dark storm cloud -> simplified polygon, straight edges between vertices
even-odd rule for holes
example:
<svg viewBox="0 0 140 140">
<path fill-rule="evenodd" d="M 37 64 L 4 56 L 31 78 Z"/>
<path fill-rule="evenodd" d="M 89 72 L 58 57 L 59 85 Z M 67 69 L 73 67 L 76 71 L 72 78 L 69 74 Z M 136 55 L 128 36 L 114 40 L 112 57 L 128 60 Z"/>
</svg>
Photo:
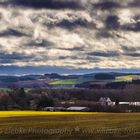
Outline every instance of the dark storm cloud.
<svg viewBox="0 0 140 140">
<path fill-rule="evenodd" d="M 14 29 L 8 29 L 6 30 L 5 30 L 1 32 L 0 31 L 0 36 L 4 37 L 5 35 L 5 37 L 8 36 L 14 36 L 18 37 L 27 36 L 27 35 L 21 32 Z"/>
<path fill-rule="evenodd" d="M 137 52 L 140 51 L 140 48 L 138 47 L 134 47 L 122 46 L 122 50 L 124 51 L 123 55 L 131 57 L 140 57 L 140 53 Z"/>
<path fill-rule="evenodd" d="M 62 60 L 69 58 L 66 56 L 59 56 L 59 59 Z"/>
<path fill-rule="evenodd" d="M 134 20 L 137 21 L 140 19 L 140 13 L 139 15 L 135 15 Z"/>
<path fill-rule="evenodd" d="M 119 17 L 116 15 L 108 15 L 105 20 L 104 23 L 105 27 L 101 29 L 98 29 L 98 33 L 97 31 L 96 36 L 98 38 L 113 38 L 114 36 L 114 34 L 113 34 L 109 31 L 123 29 L 123 26 L 122 28 L 119 22 Z"/>
<path fill-rule="evenodd" d="M 68 9 L 66 8 L 71 9 L 78 9 L 82 8 L 81 3 L 76 0 L 67 0 L 69 1 L 65 0 L 10 0 L 12 4 L 13 3 L 15 5 L 19 5 L 27 7 L 38 8 L 42 8 L 57 9 L 66 9 L 64 8 Z"/>
<path fill-rule="evenodd" d="M 103 1 L 105 2 L 100 2 L 94 5 L 95 8 L 99 8 L 103 10 L 109 10 L 115 8 L 120 8 L 121 6 L 119 3 L 110 1 Z"/>
<path fill-rule="evenodd" d="M 26 6 L 24 7 L 41 8 L 58 9 L 66 9 L 64 8 L 73 9 L 79 9 L 84 8 L 83 4 L 82 4 L 81 0 L 5 0 L 5 1 L 3 0 L 0 4 L 5 4 L 10 3 L 15 5 Z M 120 1 L 122 0 L 111 1 L 113 0 L 98 0 L 94 2 L 93 0 L 87 0 L 87 2 L 91 2 L 93 7 L 99 9 L 104 10 L 117 9 L 122 8 L 124 7 L 122 3 L 124 3 Z M 140 5 L 140 1 L 138 0 L 126 0 L 127 6 L 132 7 L 139 7 Z"/>
<path fill-rule="evenodd" d="M 133 52 L 137 51 L 137 48 L 125 46 L 122 46 L 122 50 L 125 52 Z"/>
<path fill-rule="evenodd" d="M 88 28 L 93 27 L 95 27 L 95 24 L 91 22 L 86 21 L 88 20 L 82 19 L 77 19 L 73 21 L 70 21 L 65 19 L 56 24 L 56 26 L 63 28 L 70 29 L 71 29 L 75 28 L 79 26 L 80 27 Z"/>
<path fill-rule="evenodd" d="M 71 0 L 9 0 L 9 6 L 0 6 L 0 50 L 6 54 L 0 54 L 0 65 L 33 66 L 40 66 L 44 65 L 53 66 L 59 66 L 81 68 L 106 67 L 115 67 L 119 68 L 126 67 L 138 67 L 140 62 L 139 58 L 140 54 L 139 40 L 140 36 L 140 23 L 139 6 L 140 0 Z"/>
<path fill-rule="evenodd" d="M 134 0 L 128 4 L 130 5 L 128 6 L 133 7 L 140 7 L 140 0 Z"/>
<path fill-rule="evenodd" d="M 3 59 L 12 60 L 16 60 L 29 59 L 33 57 L 31 56 L 27 56 L 23 54 L 13 53 L 12 54 L 0 53 L 0 59 L 3 60 L 1 59 L 5 60 Z"/>
<path fill-rule="evenodd" d="M 67 59 L 71 59 L 75 60 L 78 59 L 78 56 L 59 56 L 59 59 L 62 60 Z"/>
<path fill-rule="evenodd" d="M 135 23 L 129 24 L 123 26 L 123 28 L 129 31 L 139 32 L 140 30 L 140 22 Z"/>
<path fill-rule="evenodd" d="M 117 29 L 128 31 L 139 32 L 140 30 L 140 22 L 139 21 L 135 23 L 120 25 L 119 20 L 119 18 L 115 15 L 110 15 L 106 18 L 105 22 L 106 28 L 106 32 L 102 32 L 101 30 L 101 32 L 100 34 L 102 35 L 100 36 L 104 35 L 103 36 L 105 35 L 103 34 L 101 34 L 102 33 L 106 33 L 104 34 L 106 35 L 108 36 L 110 34 L 106 34 L 109 30 L 107 29 L 114 30 L 119 30 Z"/>
<path fill-rule="evenodd" d="M 54 44 L 52 42 L 45 40 L 40 40 L 38 41 L 32 40 L 27 44 L 24 45 L 28 46 L 32 46 L 41 47 L 45 47 L 52 46 Z"/>
<path fill-rule="evenodd" d="M 89 62 L 96 63 L 103 61 L 100 57 L 89 55 L 87 55 L 86 58 Z"/>
<path fill-rule="evenodd" d="M 106 19 L 105 24 L 108 29 L 118 29 L 120 26 L 119 19 L 117 15 L 109 15 Z"/>
<path fill-rule="evenodd" d="M 112 38 L 113 36 L 109 31 L 105 29 L 100 29 L 102 30 L 98 30 L 97 34 L 96 32 L 96 37 L 99 38 Z"/>
<path fill-rule="evenodd" d="M 0 53 L 0 63 L 3 64 L 13 63 L 17 61 L 28 61 L 28 60 L 33 58 L 33 56 L 27 56 L 23 54 L 13 53 L 12 54 Z"/>
<path fill-rule="evenodd" d="M 13 63 L 14 61 L 10 59 L 1 59 L 0 57 L 0 63 L 3 64 Z"/>
<path fill-rule="evenodd" d="M 134 57 L 140 57 L 140 53 L 128 53 L 126 54 L 123 55 Z"/>
<path fill-rule="evenodd" d="M 75 47 L 77 46 L 73 47 L 75 48 L 57 48 L 61 50 L 72 51 L 78 51 L 76 52 L 80 51 L 84 51 L 84 46 Z"/>
<path fill-rule="evenodd" d="M 92 52 L 87 54 L 90 56 L 103 57 L 115 57 L 119 56 L 119 53 L 114 51 L 109 51 L 107 52 Z"/>
<path fill-rule="evenodd" d="M 8 4 L 9 3 L 8 0 L 4 0 L 6 1 L 0 1 L 0 5 L 3 5 L 1 6 Z"/>
</svg>

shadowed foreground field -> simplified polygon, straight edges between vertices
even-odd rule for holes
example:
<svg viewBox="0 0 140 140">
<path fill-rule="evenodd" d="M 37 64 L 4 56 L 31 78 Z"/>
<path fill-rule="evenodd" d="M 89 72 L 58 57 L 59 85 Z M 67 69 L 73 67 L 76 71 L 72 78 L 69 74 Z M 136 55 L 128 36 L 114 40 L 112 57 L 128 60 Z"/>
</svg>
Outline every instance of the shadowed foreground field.
<svg viewBox="0 0 140 140">
<path fill-rule="evenodd" d="M 72 112 L 72 113 L 67 112 L 63 113 L 59 112 L 31 112 L 27 111 L 19 112 L 16 111 L 12 112 L 0 112 L 0 140 L 16 140 L 14 139 L 23 140 L 27 139 L 34 140 L 49 140 L 61 140 L 70 139 L 75 140 L 79 139 L 92 140 L 92 139 L 97 140 L 111 140 L 109 139 L 118 140 L 124 139 L 129 140 L 139 140 L 140 138 L 140 113 L 105 113 L 76 113 Z"/>
</svg>

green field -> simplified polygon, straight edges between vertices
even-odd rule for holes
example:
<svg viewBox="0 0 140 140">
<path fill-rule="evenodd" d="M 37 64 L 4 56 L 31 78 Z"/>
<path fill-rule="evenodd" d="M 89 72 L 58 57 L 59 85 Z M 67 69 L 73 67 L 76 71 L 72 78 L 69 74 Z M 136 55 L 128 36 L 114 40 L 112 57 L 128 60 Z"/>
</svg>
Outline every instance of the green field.
<svg viewBox="0 0 140 140">
<path fill-rule="evenodd" d="M 63 112 L 65 113 L 59 112 L 28 112 L 30 111 L 19 112 L 13 111 L 15 112 L 0 112 L 1 117 L 0 118 L 0 140 L 23 140 L 27 139 L 34 140 L 67 140 L 65 139 L 74 140 L 83 140 L 81 139 L 88 140 L 93 140 L 91 139 L 98 140 L 139 140 L 140 138 L 140 113 L 84 113 L 77 113 L 73 112 L 71 113 Z"/>
<path fill-rule="evenodd" d="M 138 75 L 129 75 L 125 76 L 120 76 L 116 77 L 116 81 L 133 81 L 131 80 L 136 79 L 140 78 L 140 76 Z"/>
<path fill-rule="evenodd" d="M 77 79 L 72 79 L 58 80 L 54 81 L 49 83 L 49 84 L 56 85 L 72 85 L 81 84 L 85 82 L 87 82 L 92 80 L 94 79 L 88 78 L 81 78 Z"/>
<path fill-rule="evenodd" d="M 54 85 L 72 85 L 81 84 L 85 82 L 90 82 L 91 81 L 92 82 L 96 79 L 90 78 L 80 78 L 76 79 L 72 79 L 58 80 L 50 82 L 49 84 Z M 139 79 L 140 77 L 139 75 L 126 75 L 124 76 L 117 76 L 114 81 L 117 82 L 126 81 L 130 81 L 130 82 L 134 79 Z M 111 81 L 113 82 L 112 79 Z"/>
</svg>

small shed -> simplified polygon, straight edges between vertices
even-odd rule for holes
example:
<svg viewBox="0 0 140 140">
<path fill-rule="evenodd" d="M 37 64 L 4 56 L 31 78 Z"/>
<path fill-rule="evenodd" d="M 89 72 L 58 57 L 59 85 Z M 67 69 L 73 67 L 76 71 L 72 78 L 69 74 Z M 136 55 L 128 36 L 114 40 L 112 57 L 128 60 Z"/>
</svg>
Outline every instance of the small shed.
<svg viewBox="0 0 140 140">
<path fill-rule="evenodd" d="M 55 111 L 55 108 L 53 107 L 45 107 L 41 109 L 44 111 Z"/>
<path fill-rule="evenodd" d="M 66 108 L 62 107 L 45 107 L 41 110 L 48 111 L 53 111 L 51 112 L 56 111 L 66 111 Z"/>
</svg>

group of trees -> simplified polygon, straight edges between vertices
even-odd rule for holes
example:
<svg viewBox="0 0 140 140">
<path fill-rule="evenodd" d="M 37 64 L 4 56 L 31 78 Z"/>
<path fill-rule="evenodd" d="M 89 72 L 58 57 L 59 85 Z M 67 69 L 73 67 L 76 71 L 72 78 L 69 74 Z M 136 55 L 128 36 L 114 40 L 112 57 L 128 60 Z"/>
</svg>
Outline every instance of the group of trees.
<svg viewBox="0 0 140 140">
<path fill-rule="evenodd" d="M 39 110 L 43 108 L 43 107 L 54 106 L 61 106 L 60 102 L 65 101 L 78 101 L 76 102 L 78 103 L 73 105 L 85 106 L 90 107 L 94 111 L 102 110 L 103 111 L 107 109 L 100 106 L 97 106 L 93 103 L 99 101 L 100 97 L 109 97 L 112 101 L 117 102 L 115 101 L 126 102 L 140 102 L 140 88 L 139 84 L 137 85 L 125 86 L 125 88 L 111 89 L 110 88 L 102 89 L 97 88 L 91 89 L 77 89 L 79 88 L 71 89 L 36 89 L 30 90 L 25 92 L 24 88 L 19 88 L 13 89 L 9 91 L 1 91 L 0 96 L 0 109 L 3 110 L 17 109 L 24 110 L 28 109 Z M 113 109 L 111 108 L 107 108 L 111 110 Z"/>
<path fill-rule="evenodd" d="M 48 98 L 47 94 L 31 94 L 27 92 L 25 92 L 24 88 L 19 88 L 21 89 L 16 89 L 9 91 L 0 93 L 0 110 L 13 110 L 13 109 L 17 110 L 17 109 L 21 110 L 32 109 L 37 110 L 47 106 L 52 106 L 53 104 L 53 100 L 50 98 Z"/>
<path fill-rule="evenodd" d="M 41 91 L 45 93 L 47 93 L 48 96 L 53 99 L 64 100 L 69 100 L 73 99 L 89 101 L 97 101 L 101 98 L 99 97 L 108 97 L 113 101 L 114 101 L 118 100 L 123 102 L 124 101 L 128 102 L 129 101 L 140 101 L 140 86 L 131 86 L 133 87 L 128 87 L 124 89 L 48 89 L 36 90 L 30 91 L 31 94 L 37 92 L 35 93 L 40 93 Z"/>
<path fill-rule="evenodd" d="M 114 80 L 115 78 L 115 76 L 110 74 L 104 73 L 98 73 L 100 74 L 96 74 L 94 77 L 95 80 Z"/>
<path fill-rule="evenodd" d="M 132 87 L 136 86 L 140 86 L 140 80 L 134 80 L 130 81 L 122 81 L 114 82 L 116 81 L 112 82 L 108 82 L 103 84 L 97 83 L 99 84 L 92 83 L 94 84 L 90 84 L 89 88 L 94 89 L 126 89 L 131 86 L 131 87 L 134 86 Z"/>
</svg>

